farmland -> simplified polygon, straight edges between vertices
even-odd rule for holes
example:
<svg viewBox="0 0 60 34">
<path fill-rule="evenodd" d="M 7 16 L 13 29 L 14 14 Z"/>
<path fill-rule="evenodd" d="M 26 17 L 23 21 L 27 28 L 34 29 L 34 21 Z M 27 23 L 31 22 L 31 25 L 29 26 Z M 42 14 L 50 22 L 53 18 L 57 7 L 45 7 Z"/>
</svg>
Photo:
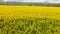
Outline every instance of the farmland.
<svg viewBox="0 0 60 34">
<path fill-rule="evenodd" d="M 0 6 L 0 34 L 59 34 L 60 32 L 60 17 L 59 19 L 60 15 L 60 7 L 53 7 L 39 6 L 40 7 L 36 6 L 38 7 L 34 6 Z"/>
<path fill-rule="evenodd" d="M 9 18 L 5 19 L 1 17 L 0 20 L 0 34 L 4 34 L 2 33 L 7 34 L 59 34 L 60 32 L 60 21 L 58 20 L 50 19 L 45 17 L 43 18 L 37 18 L 27 17 L 23 17 L 15 18 L 17 17 L 13 18 Z"/>
</svg>

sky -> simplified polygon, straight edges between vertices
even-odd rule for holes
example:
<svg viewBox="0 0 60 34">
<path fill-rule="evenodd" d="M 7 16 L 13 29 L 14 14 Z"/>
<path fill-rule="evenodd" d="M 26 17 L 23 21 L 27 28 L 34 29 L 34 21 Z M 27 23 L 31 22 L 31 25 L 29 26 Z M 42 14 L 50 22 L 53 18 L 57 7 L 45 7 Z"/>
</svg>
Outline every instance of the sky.
<svg viewBox="0 0 60 34">
<path fill-rule="evenodd" d="M 60 0 L 3 0 L 6 1 L 15 2 L 13 1 L 21 2 L 44 2 L 55 3 L 60 3 Z"/>
<path fill-rule="evenodd" d="M 17 1 L 20 2 L 18 1 L 27 2 L 42 2 L 46 0 L 4 0 L 7 1 Z"/>
<path fill-rule="evenodd" d="M 60 0 L 50 0 L 47 2 L 52 3 L 60 3 Z"/>
</svg>

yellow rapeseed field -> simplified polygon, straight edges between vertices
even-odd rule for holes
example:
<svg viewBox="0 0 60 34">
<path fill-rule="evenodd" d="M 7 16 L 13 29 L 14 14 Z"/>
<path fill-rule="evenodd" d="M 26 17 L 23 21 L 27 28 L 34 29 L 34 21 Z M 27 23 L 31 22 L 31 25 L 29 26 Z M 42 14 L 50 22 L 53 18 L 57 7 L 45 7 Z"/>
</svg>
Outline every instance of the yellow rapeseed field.
<svg viewBox="0 0 60 34">
<path fill-rule="evenodd" d="M 59 20 L 60 12 L 60 7 L 52 7 L 40 6 L 0 6 L 0 16 L 30 16 L 35 17 L 33 16 L 38 17 L 41 15 L 46 16 L 52 18 L 58 18 Z"/>
<path fill-rule="evenodd" d="M 0 6 L 0 34 L 60 34 L 60 7 L 54 7 L 40 6 Z"/>
</svg>

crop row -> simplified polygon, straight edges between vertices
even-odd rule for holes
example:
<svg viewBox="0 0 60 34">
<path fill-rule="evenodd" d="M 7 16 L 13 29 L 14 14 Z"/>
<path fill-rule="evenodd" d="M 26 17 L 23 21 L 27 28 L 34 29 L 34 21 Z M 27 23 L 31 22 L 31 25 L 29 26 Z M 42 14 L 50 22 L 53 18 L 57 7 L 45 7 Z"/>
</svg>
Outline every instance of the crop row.
<svg viewBox="0 0 60 34">
<path fill-rule="evenodd" d="M 45 17 L 43 18 L 38 18 L 26 17 L 27 18 L 23 17 L 24 18 L 18 17 L 20 18 L 14 17 L 16 18 L 12 17 L 14 18 L 8 18 L 6 19 L 1 17 L 0 20 L 0 34 L 59 34 L 60 32 L 60 21 L 55 19 L 50 19 Z"/>
</svg>

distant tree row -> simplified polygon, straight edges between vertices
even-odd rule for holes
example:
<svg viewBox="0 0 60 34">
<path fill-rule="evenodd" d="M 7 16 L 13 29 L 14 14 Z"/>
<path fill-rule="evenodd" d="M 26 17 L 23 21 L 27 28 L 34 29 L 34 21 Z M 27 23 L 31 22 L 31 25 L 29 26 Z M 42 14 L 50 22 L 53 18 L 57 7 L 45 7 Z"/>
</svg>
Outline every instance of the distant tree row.
<svg viewBox="0 0 60 34">
<path fill-rule="evenodd" d="M 17 2 L 0 2 L 0 5 L 15 5 L 26 6 L 60 6 L 60 4 L 56 4 L 46 3 L 48 4 L 44 3 L 29 3 Z"/>
</svg>

